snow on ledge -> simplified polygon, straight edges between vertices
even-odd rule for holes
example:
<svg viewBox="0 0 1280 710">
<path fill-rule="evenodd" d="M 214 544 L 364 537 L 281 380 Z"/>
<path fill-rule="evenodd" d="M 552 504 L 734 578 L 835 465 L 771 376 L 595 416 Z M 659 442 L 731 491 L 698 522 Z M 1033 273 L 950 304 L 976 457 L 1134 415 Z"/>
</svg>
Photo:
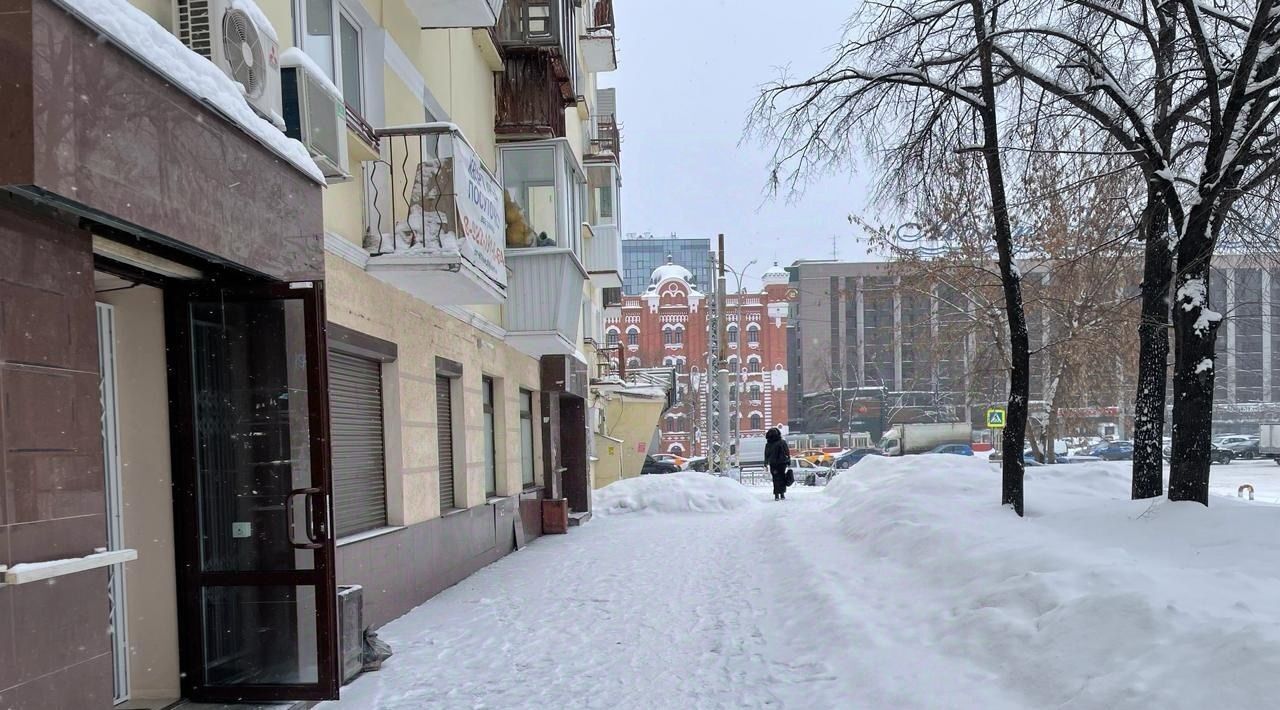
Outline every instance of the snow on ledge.
<svg viewBox="0 0 1280 710">
<path fill-rule="evenodd" d="M 698 472 L 676 472 L 635 477 L 616 482 L 593 492 L 593 513 L 604 516 L 634 513 L 683 513 L 688 512 L 711 513 L 726 512 L 760 504 L 759 500 L 745 487 L 731 479 Z"/>
<path fill-rule="evenodd" d="M 281 52 L 279 59 L 281 67 L 301 67 L 327 92 L 335 99 L 343 101 L 342 95 L 336 86 L 313 59 L 298 47 L 291 47 Z"/>
<path fill-rule="evenodd" d="M 286 136 L 270 122 L 260 117 L 245 100 L 241 87 L 210 61 L 191 51 L 176 37 L 145 13 L 124 0 L 55 0 L 102 34 L 113 43 L 126 50 L 182 90 L 203 101 L 296 168 L 321 185 L 326 184 L 324 176 L 302 143 Z M 260 10 L 255 14 L 247 7 L 253 3 L 239 0 L 237 6 L 255 17 L 261 14 Z M 274 33 L 268 22 L 269 32 Z"/>
</svg>

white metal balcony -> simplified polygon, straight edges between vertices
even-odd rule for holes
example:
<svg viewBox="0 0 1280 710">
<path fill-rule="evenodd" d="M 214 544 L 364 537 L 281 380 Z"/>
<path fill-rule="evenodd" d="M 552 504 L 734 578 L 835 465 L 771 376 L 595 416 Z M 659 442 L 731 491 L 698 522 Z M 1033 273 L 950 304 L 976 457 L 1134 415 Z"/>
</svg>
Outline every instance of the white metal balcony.
<svg viewBox="0 0 1280 710">
<path fill-rule="evenodd" d="M 584 248 L 585 266 L 594 284 L 601 288 L 621 288 L 623 284 L 621 276 L 622 262 L 621 236 L 616 225 L 600 225 L 593 228 L 591 238 L 584 240 Z"/>
<path fill-rule="evenodd" d="M 550 354 L 562 354 L 580 357 L 578 339 L 583 311 L 583 287 L 588 275 L 573 250 L 565 247 L 533 247 L 507 250 L 507 263 L 510 269 L 509 299 L 504 310 L 507 341 L 516 348 L 534 357 Z"/>
<path fill-rule="evenodd" d="M 407 4 L 424 28 L 467 28 L 494 27 L 502 11 L 504 0 L 407 0 Z"/>
<path fill-rule="evenodd" d="M 367 187 L 369 198 L 365 246 L 371 256 L 366 267 L 369 273 L 432 305 L 476 305 L 505 303 L 507 296 L 507 268 L 504 248 L 506 228 L 503 187 L 481 161 L 459 131 L 452 124 L 426 124 L 376 130 L 382 157 L 368 164 Z"/>
</svg>

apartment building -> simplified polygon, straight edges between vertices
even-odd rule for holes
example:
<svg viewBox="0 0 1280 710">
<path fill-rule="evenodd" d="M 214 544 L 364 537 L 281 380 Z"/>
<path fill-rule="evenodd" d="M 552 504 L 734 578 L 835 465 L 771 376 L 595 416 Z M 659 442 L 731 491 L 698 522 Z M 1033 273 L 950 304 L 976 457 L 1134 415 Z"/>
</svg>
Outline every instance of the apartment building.
<svg viewBox="0 0 1280 710">
<path fill-rule="evenodd" d="M 364 630 L 375 628 L 544 532 L 558 532 L 589 514 L 598 412 L 587 375 L 603 331 L 604 289 L 620 287 L 618 124 L 596 74 L 616 67 L 612 3 L 569 0 L 17 0 L 6 4 L 0 30 L 4 146 L 0 151 L 0 323 L 0 706 L 11 708 L 163 707 L 179 698 L 212 703 L 333 699 L 358 669 Z"/>
<path fill-rule="evenodd" d="M 792 430 L 810 432 L 835 431 L 831 391 L 845 390 L 846 427 L 872 433 L 893 422 L 927 420 L 971 421 L 980 428 L 985 407 L 1007 400 L 1007 374 L 994 344 L 967 326 L 961 339 L 938 338 L 959 299 L 905 285 L 900 274 L 884 262 L 800 261 L 789 268 L 794 298 L 789 337 L 789 366 L 796 384 L 789 392 Z M 1256 433 L 1260 423 L 1280 421 L 1280 327 L 1280 271 L 1270 256 L 1223 254 L 1216 256 L 1208 295 L 1213 308 L 1225 314 L 1217 339 L 1215 431 L 1219 433 Z M 1099 354 L 1098 363 L 1072 385 L 1072 393 L 1060 411 L 1068 434 L 1126 436 L 1131 427 L 1136 350 L 1119 342 Z M 1032 350 L 1030 392 L 1034 414 L 1050 391 L 1054 369 L 1050 349 L 1059 330 L 1051 313 L 1033 305 L 1027 317 Z M 1022 270 L 1033 301 L 1036 289 L 1052 289 L 1054 269 L 1026 263 Z M 1136 257 L 1116 288 L 1134 303 L 1141 279 L 1140 262 Z"/>
</svg>

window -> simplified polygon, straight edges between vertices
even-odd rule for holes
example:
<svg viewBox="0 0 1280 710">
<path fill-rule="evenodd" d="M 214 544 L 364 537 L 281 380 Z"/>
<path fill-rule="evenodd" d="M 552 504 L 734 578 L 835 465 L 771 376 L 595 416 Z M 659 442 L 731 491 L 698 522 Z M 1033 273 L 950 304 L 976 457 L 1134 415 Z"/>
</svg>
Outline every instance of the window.
<svg viewBox="0 0 1280 710">
<path fill-rule="evenodd" d="M 727 340 L 730 346 L 733 347 L 737 345 L 739 341 L 739 327 L 735 324 L 730 324 L 727 328 Z"/>
<path fill-rule="evenodd" d="M 606 166 L 592 166 L 587 168 L 587 181 L 589 192 L 588 220 L 591 225 L 607 225 L 616 224 L 615 213 L 615 190 L 612 167 Z"/>
<path fill-rule="evenodd" d="M 760 402 L 762 395 L 762 391 L 760 385 L 756 385 L 752 384 L 749 389 L 749 396 L 751 401 L 756 402 Z"/>
<path fill-rule="evenodd" d="M 606 332 L 606 345 L 613 348 L 619 344 L 619 332 L 615 329 L 611 329 Z"/>
<path fill-rule="evenodd" d="M 759 342 L 759 331 L 758 327 L 749 326 L 747 332 L 747 339 L 749 344 L 755 344 Z"/>
<path fill-rule="evenodd" d="M 485 491 L 487 497 L 493 497 L 497 494 L 496 477 L 496 441 L 494 379 L 487 377 L 482 377 L 485 471 Z"/>
<path fill-rule="evenodd" d="M 736 357 L 730 357 L 728 361 L 728 369 L 732 371 L 737 370 L 739 365 L 739 359 Z"/>
<path fill-rule="evenodd" d="M 522 483 L 525 488 L 533 487 L 535 483 L 534 441 L 533 416 L 533 395 L 531 391 L 520 389 L 520 431 L 522 475 Z"/>
<path fill-rule="evenodd" d="M 678 325 L 673 331 L 673 344 L 683 344 L 683 339 L 684 329 Z"/>
<path fill-rule="evenodd" d="M 548 146 L 540 148 L 504 151 L 502 155 L 502 181 L 513 201 L 520 207 L 533 231 L 538 234 L 545 234 L 559 245 L 563 246 L 561 236 L 557 228 L 555 148 Z"/>
<path fill-rule="evenodd" d="M 759 359 L 752 358 L 748 362 L 748 369 L 750 373 L 759 373 L 761 370 L 761 364 Z"/>
<path fill-rule="evenodd" d="M 627 342 L 628 346 L 638 346 L 639 334 L 639 330 L 634 328 L 627 331 Z"/>
<path fill-rule="evenodd" d="M 361 25 L 334 0 L 297 0 L 294 5 L 295 26 L 301 39 L 300 47 L 341 91 L 344 101 L 358 113 L 364 113 L 363 86 L 363 73 Z"/>
<path fill-rule="evenodd" d="M 387 525 L 386 481 L 381 362 L 331 348 L 328 357 L 331 430 L 330 446 L 333 483 L 333 501 L 335 533 L 340 538 Z"/>
<path fill-rule="evenodd" d="M 750 428 L 753 430 L 758 430 L 762 428 L 762 419 L 761 415 L 757 414 L 751 414 L 750 417 Z"/>
<path fill-rule="evenodd" d="M 361 39 L 358 25 L 344 12 L 339 12 L 339 53 L 341 69 L 341 88 L 344 101 L 359 113 L 364 114 L 362 87 Z"/>
<path fill-rule="evenodd" d="M 663 345 L 671 345 L 675 343 L 674 336 L 674 331 L 669 327 L 663 329 Z"/>
<path fill-rule="evenodd" d="M 635 357 L 627 359 L 627 366 L 629 369 L 634 368 L 638 368 L 642 366 L 639 358 L 633 358 Z"/>
</svg>

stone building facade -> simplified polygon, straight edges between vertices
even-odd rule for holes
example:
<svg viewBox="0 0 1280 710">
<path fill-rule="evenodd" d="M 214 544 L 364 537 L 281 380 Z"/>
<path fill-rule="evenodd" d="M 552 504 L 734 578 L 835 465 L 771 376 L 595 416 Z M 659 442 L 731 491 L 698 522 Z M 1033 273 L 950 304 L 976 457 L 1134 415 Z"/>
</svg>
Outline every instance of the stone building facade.
<svg viewBox="0 0 1280 710">
<path fill-rule="evenodd" d="M 698 289 L 688 268 L 669 262 L 653 271 L 648 285 L 640 295 L 625 295 L 619 313 L 606 318 L 606 345 L 621 346 L 628 367 L 674 367 L 677 372 L 677 401 L 663 418 L 659 447 L 661 452 L 703 456 L 707 418 L 709 355 L 709 316 L 715 297 Z M 760 291 L 729 294 L 726 305 L 731 401 L 738 433 L 743 437 L 760 436 L 771 426 L 786 426 L 788 413 L 787 328 L 788 273 L 776 265 L 764 274 Z"/>
</svg>

